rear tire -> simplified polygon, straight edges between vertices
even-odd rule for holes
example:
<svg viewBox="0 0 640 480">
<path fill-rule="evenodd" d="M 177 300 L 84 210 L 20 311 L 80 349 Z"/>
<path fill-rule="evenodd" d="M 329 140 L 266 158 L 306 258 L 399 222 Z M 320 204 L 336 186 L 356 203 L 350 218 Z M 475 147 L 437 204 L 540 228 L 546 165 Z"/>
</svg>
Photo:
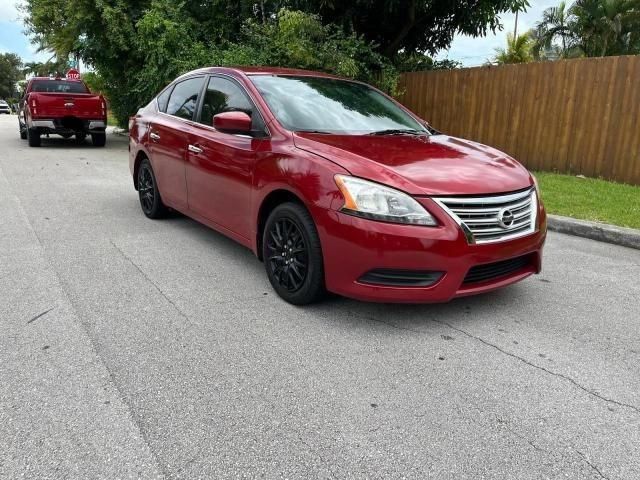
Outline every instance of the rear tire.
<svg viewBox="0 0 640 480">
<path fill-rule="evenodd" d="M 21 125 L 19 125 L 19 129 L 20 137 L 22 140 L 26 140 L 27 138 L 27 132 L 26 127 L 24 127 Z"/>
<path fill-rule="evenodd" d="M 93 146 L 98 147 L 104 147 L 106 143 L 106 134 L 104 133 L 97 133 L 95 134 L 91 134 L 91 135 Z"/>
<path fill-rule="evenodd" d="M 319 238 L 316 227 L 310 214 L 303 206 L 296 203 L 289 202 L 277 206 L 268 217 L 263 233 L 262 252 L 267 275 L 272 286 L 281 298 L 294 305 L 304 305 L 316 302 L 322 299 L 326 294 L 324 278 L 323 257 Z"/>
<path fill-rule="evenodd" d="M 41 145 L 41 140 L 40 133 L 37 129 L 31 128 L 27 128 L 27 135 L 28 145 L 31 147 L 40 147 Z"/>
<path fill-rule="evenodd" d="M 143 212 L 148 218 L 157 219 L 165 217 L 168 213 L 168 209 L 163 203 L 158 189 L 156 179 L 150 161 L 145 158 L 142 161 L 138 169 L 137 178 L 137 182 L 140 204 Z"/>
</svg>

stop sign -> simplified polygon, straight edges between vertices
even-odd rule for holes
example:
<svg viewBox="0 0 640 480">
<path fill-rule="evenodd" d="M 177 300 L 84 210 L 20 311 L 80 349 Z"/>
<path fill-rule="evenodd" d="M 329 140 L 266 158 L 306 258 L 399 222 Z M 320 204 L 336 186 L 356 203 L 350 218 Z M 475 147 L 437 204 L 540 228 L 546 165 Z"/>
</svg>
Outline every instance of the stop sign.
<svg viewBox="0 0 640 480">
<path fill-rule="evenodd" d="M 77 70 L 72 68 L 67 72 L 66 77 L 69 79 L 80 79 L 80 74 Z"/>
</svg>

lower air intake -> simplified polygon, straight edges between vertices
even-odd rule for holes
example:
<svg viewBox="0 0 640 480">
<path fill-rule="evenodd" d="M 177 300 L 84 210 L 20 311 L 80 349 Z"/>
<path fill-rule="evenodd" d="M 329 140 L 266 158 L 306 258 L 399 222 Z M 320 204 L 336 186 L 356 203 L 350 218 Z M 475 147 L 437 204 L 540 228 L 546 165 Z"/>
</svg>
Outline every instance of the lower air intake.
<svg viewBox="0 0 640 480">
<path fill-rule="evenodd" d="M 499 279 L 510 275 L 524 269 L 532 264 L 532 254 L 494 263 L 474 266 L 470 269 L 465 278 L 463 283 L 466 284 L 479 283 L 491 280 Z"/>
</svg>

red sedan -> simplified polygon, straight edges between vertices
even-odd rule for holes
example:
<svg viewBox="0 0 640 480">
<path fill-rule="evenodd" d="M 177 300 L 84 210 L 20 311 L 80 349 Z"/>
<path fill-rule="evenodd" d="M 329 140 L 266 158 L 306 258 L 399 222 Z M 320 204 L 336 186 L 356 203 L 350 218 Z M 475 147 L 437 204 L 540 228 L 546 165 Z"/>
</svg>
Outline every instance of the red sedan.
<svg viewBox="0 0 640 480">
<path fill-rule="evenodd" d="M 172 208 L 213 228 L 251 249 L 265 264 L 267 275 L 275 291 L 290 304 L 306 304 L 320 299 L 326 291 L 362 300 L 386 302 L 441 302 L 506 286 L 541 270 L 542 251 L 546 235 L 546 215 L 533 177 L 515 160 L 491 147 L 434 132 L 425 122 L 383 93 L 365 84 L 315 72 L 270 68 L 205 68 L 178 77 L 130 121 L 130 168 L 145 216 L 158 219 Z"/>
</svg>

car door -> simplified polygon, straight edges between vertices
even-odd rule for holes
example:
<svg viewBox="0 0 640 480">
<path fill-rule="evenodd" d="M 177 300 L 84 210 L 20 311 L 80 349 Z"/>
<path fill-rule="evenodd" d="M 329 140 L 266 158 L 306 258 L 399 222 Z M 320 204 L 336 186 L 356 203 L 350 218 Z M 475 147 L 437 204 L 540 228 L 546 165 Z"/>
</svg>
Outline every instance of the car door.
<svg viewBox="0 0 640 480">
<path fill-rule="evenodd" d="M 156 179 L 161 196 L 166 204 L 180 210 L 186 210 L 188 206 L 185 166 L 188 141 L 188 130 L 193 123 L 196 108 L 205 80 L 204 76 L 189 78 L 178 83 L 171 89 L 162 93 L 158 98 L 158 113 L 150 124 L 149 135 L 149 150 Z"/>
<path fill-rule="evenodd" d="M 252 222 L 251 200 L 252 196 L 252 174 L 255 164 L 266 141 L 266 129 L 262 116 L 242 86 L 236 81 L 228 77 L 218 76 L 211 76 L 205 89 L 197 119 L 196 126 L 189 137 L 186 172 L 189 207 L 195 213 L 246 239 L 250 239 Z M 230 111 L 243 111 L 252 117 L 253 135 L 240 135 L 221 132 L 213 128 L 213 118 L 216 114 Z"/>
</svg>

